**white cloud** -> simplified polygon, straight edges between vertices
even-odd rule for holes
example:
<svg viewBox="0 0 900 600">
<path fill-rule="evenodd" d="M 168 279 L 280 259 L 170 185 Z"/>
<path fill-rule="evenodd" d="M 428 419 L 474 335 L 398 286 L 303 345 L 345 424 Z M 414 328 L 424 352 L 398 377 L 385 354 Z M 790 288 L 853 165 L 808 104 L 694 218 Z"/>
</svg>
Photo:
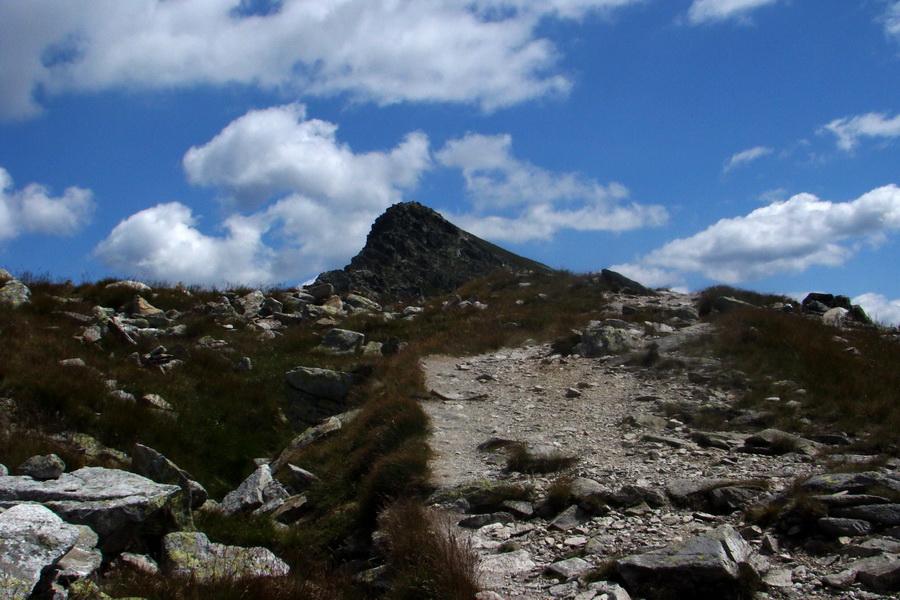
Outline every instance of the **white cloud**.
<svg viewBox="0 0 900 600">
<path fill-rule="evenodd" d="M 0 8 L 0 116 L 27 117 L 40 110 L 35 92 L 55 94 L 71 91 L 173 88 L 198 85 L 244 84 L 293 93 L 326 95 L 348 93 L 355 99 L 385 104 L 406 101 L 474 102 L 487 111 L 536 98 L 568 93 L 572 82 L 555 71 L 559 55 L 551 41 L 537 37 L 536 30 L 543 19 L 577 19 L 589 12 L 606 12 L 645 0 L 362 0 L 285 0 L 268 3 L 273 10 L 249 13 L 238 0 L 69 0 L 65 2 L 2 2 Z"/>
<path fill-rule="evenodd" d="M 471 133 L 462 138 L 448 142 L 435 156 L 443 166 L 461 169 L 466 183 L 466 189 L 475 208 L 474 213 L 463 215 L 446 214 L 455 223 L 479 236 L 502 241 L 523 241 L 533 239 L 550 239 L 559 229 L 619 231 L 663 224 L 668 214 L 662 206 L 646 206 L 634 203 L 622 204 L 629 191 L 619 183 L 604 185 L 575 173 L 555 173 L 514 157 L 511 152 L 512 140 L 510 135 L 489 136 Z M 507 215 L 486 214 L 500 212 Z"/>
<path fill-rule="evenodd" d="M 750 12 L 766 5 L 773 4 L 779 0 L 694 0 L 688 14 L 690 21 L 695 24 L 699 23 L 719 21 L 735 18 L 742 19 Z"/>
<path fill-rule="evenodd" d="M 727 173 L 736 167 L 745 165 L 773 152 L 771 148 L 761 146 L 757 146 L 735 154 L 727 161 L 723 168 L 723 172 Z"/>
<path fill-rule="evenodd" d="M 13 180 L 7 171 L 0 166 L 0 241 L 12 239 L 26 233 L 38 233 L 48 235 L 73 235 L 87 224 L 95 207 L 90 190 L 77 187 L 68 187 L 60 197 L 51 197 L 47 188 L 41 184 L 32 183 L 17 191 L 13 187 Z"/>
<path fill-rule="evenodd" d="M 810 194 L 798 194 L 784 202 L 777 202 L 753 211 L 745 216 L 722 220 L 693 236 L 672 241 L 644 256 L 634 265 L 618 265 L 624 274 L 630 269 L 661 269 L 677 274 L 699 272 L 711 279 L 731 283 L 756 279 L 782 272 L 797 273 L 815 265 L 837 266 L 847 261 L 858 248 L 846 244 L 863 239 L 877 239 L 900 227 L 900 189 L 894 184 L 871 191 L 852 201 L 841 203 L 824 201 Z"/>
<path fill-rule="evenodd" d="M 900 325 L 900 299 L 890 300 L 881 294 L 871 293 L 865 293 L 852 299 L 853 304 L 859 304 L 874 321 L 887 324 L 895 326 Z"/>
<path fill-rule="evenodd" d="M 890 37 L 894 37 L 900 40 L 900 1 L 896 1 L 888 6 L 882 18 L 884 25 L 886 34 Z"/>
<path fill-rule="evenodd" d="M 119 272 L 157 279 L 219 285 L 238 282 L 257 283 L 303 280 L 348 261 L 361 248 L 373 220 L 390 205 L 402 200 L 403 192 L 412 188 L 431 163 L 428 138 L 420 133 L 409 134 L 396 148 L 383 152 L 356 153 L 337 139 L 337 126 L 326 121 L 307 119 L 304 106 L 293 104 L 249 112 L 235 120 L 205 145 L 189 149 L 184 158 L 185 171 L 191 183 L 218 188 L 224 209 L 250 214 L 231 214 L 222 223 L 225 235 L 213 236 L 202 233 L 190 208 L 178 203 L 162 204 L 140 212 L 121 222 L 96 249 L 96 257 Z"/>
<path fill-rule="evenodd" d="M 429 166 L 428 138 L 422 133 L 411 133 L 393 151 L 356 154 L 347 146 L 337 141 L 335 124 L 316 119 L 307 119 L 304 105 L 292 104 L 262 110 L 251 111 L 231 123 L 204 146 L 190 148 L 183 159 L 184 167 L 190 183 L 221 188 L 227 191 L 226 204 L 247 210 L 256 209 L 273 196 L 290 192 L 313 198 L 339 201 L 344 209 L 382 209 L 400 200 L 400 189 L 414 186 L 421 172 Z"/>
<path fill-rule="evenodd" d="M 847 151 L 853 150 L 863 137 L 879 138 L 893 138 L 900 137 L 900 114 L 892 118 L 887 118 L 886 113 L 871 113 L 833 120 L 823 127 L 822 131 L 828 131 L 837 136 L 837 143 L 840 148 Z"/>
<path fill-rule="evenodd" d="M 272 281 L 271 252 L 261 241 L 267 225 L 251 218 L 232 216 L 223 223 L 228 234 L 220 237 L 208 236 L 196 229 L 196 220 L 190 208 L 178 202 L 158 205 L 139 212 L 118 224 L 106 239 L 97 246 L 94 253 L 104 264 L 125 274 L 160 280 L 179 281 L 212 285 L 241 282 L 254 283 Z"/>
</svg>

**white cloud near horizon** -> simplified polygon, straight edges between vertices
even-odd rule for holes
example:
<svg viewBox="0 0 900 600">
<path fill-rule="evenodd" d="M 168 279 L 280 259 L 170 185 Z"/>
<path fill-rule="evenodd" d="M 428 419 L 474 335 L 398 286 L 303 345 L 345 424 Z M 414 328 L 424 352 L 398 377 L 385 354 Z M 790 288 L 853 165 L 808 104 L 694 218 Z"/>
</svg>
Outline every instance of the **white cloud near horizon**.
<svg viewBox="0 0 900 600">
<path fill-rule="evenodd" d="M 165 203 L 144 210 L 122 221 L 95 250 L 95 256 L 108 266 L 119 271 L 155 279 L 215 285 L 239 282 L 258 284 L 304 279 L 349 260 L 363 245 L 373 220 L 389 206 L 402 200 L 404 192 L 416 186 L 419 177 L 431 164 L 428 138 L 420 133 L 411 133 L 395 148 L 382 152 L 357 153 L 337 139 L 337 127 L 329 122 L 307 118 L 304 105 L 292 104 L 250 112 L 232 121 L 208 143 L 188 149 L 183 160 L 186 175 L 192 183 L 215 188 L 226 215 L 220 226 L 222 235 L 203 234 L 191 208 L 178 203 Z"/>
<path fill-rule="evenodd" d="M 896 326 L 900 325 L 900 299 L 890 300 L 882 294 L 872 293 L 865 293 L 852 299 L 853 304 L 859 304 L 874 321 L 891 325 Z"/>
<path fill-rule="evenodd" d="M 462 138 L 450 141 L 434 156 L 441 165 L 462 170 L 468 196 L 475 210 L 467 214 L 445 214 L 457 225 L 478 236 L 500 241 L 549 240 L 561 229 L 584 231 L 620 231 L 665 224 L 669 215 L 664 207 L 622 202 L 629 196 L 628 188 L 615 182 L 605 185 L 576 173 L 556 173 L 515 157 L 512 153 L 512 137 L 505 134 L 493 136 L 470 133 Z"/>
<path fill-rule="evenodd" d="M 688 11 L 688 17 L 691 23 L 695 24 L 722 21 L 730 19 L 745 19 L 748 13 L 764 6 L 776 3 L 779 0 L 695 0 Z"/>
<path fill-rule="evenodd" d="M 892 118 L 888 118 L 886 113 L 871 112 L 866 114 L 836 119 L 822 127 L 820 131 L 827 131 L 833 133 L 837 138 L 838 147 L 846 151 L 851 151 L 860 143 L 861 138 L 895 138 L 900 137 L 900 114 Z"/>
<path fill-rule="evenodd" d="M 302 96 L 348 94 L 353 100 L 388 104 L 406 101 L 472 103 L 488 111 L 533 99 L 567 94 L 573 82 L 556 71 L 560 52 L 549 40 L 538 37 L 537 28 L 545 19 L 579 19 L 590 13 L 602 14 L 646 0 L 349 0 L 286 0 L 268 3 L 271 10 L 248 14 L 241 0 L 69 0 L 64 3 L 40 2 L 2 2 L 0 11 L 0 117 L 21 118 L 32 116 L 42 109 L 36 96 L 112 89 L 149 90 L 211 85 L 241 84 Z"/>
<path fill-rule="evenodd" d="M 726 173 L 737 167 L 745 165 L 773 152 L 772 148 L 762 146 L 758 146 L 735 154 L 727 161 L 723 168 L 723 172 Z"/>
<path fill-rule="evenodd" d="M 855 254 L 860 241 L 877 241 L 890 232 L 900 229 L 900 186 L 888 185 L 871 191 L 852 201 L 837 203 L 821 200 L 812 194 L 798 194 L 783 202 L 776 202 L 753 211 L 746 216 L 723 219 L 691 237 L 673 240 L 631 263 L 610 267 L 649 286 L 665 286 L 682 284 L 686 273 L 700 273 L 710 279 L 731 284 L 758 279 L 779 273 L 799 273 L 815 265 L 839 266 Z"/>
<path fill-rule="evenodd" d="M 92 191 L 74 186 L 65 189 L 62 196 L 52 197 L 47 187 L 36 183 L 32 183 L 19 190 L 14 190 L 14 181 L 8 172 L 0 166 L 0 242 L 13 239 L 23 234 L 32 233 L 61 236 L 73 235 L 87 225 L 95 208 Z"/>
</svg>

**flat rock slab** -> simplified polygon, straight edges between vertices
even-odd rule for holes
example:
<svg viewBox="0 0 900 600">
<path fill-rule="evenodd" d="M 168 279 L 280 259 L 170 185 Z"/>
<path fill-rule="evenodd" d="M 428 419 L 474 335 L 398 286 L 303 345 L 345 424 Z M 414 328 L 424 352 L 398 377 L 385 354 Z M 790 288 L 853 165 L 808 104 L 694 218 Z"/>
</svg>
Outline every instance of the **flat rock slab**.
<svg viewBox="0 0 900 600">
<path fill-rule="evenodd" d="M 212 543 L 205 534 L 188 532 L 169 533 L 163 540 L 163 567 L 173 576 L 186 577 L 201 581 L 208 581 L 220 579 L 237 579 L 245 577 L 276 577 L 289 575 L 290 567 L 268 549 L 259 547 L 249 548 Z"/>
<path fill-rule="evenodd" d="M 20 504 L 9 509 L 0 515 L 0 597 L 9 600 L 24 600 L 29 597 L 35 585 L 39 582 L 44 569 L 52 566 L 74 546 L 79 537 L 79 529 L 64 522 L 61 518 L 45 507 L 34 504 Z"/>
<path fill-rule="evenodd" d="M 642 554 L 630 556 L 617 561 L 616 566 L 629 591 L 651 599 L 662 598 L 692 598 L 716 600 L 739 600 L 747 584 L 758 579 L 754 556 L 750 547 L 732 527 L 725 525 L 707 534 Z"/>
<path fill-rule="evenodd" d="M 105 552 L 116 552 L 126 548 L 137 531 L 145 522 L 159 518 L 170 518 L 173 498 L 180 492 L 179 486 L 158 484 L 148 479 L 130 472 L 98 467 L 86 467 L 70 473 L 61 475 L 59 479 L 41 482 L 26 476 L 12 476 L 0 478 L 0 506 L 6 507 L 25 502 L 42 504 L 70 523 L 88 525 L 99 535 L 99 548 Z"/>
</svg>

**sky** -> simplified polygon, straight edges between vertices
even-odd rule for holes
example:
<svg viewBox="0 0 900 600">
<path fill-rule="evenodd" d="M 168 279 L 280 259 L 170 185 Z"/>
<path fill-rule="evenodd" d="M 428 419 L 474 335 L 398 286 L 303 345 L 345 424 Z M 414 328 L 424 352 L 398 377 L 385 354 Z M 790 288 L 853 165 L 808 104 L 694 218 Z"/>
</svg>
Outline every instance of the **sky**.
<svg viewBox="0 0 900 600">
<path fill-rule="evenodd" d="M 0 265 L 11 272 L 79 282 L 111 277 L 207 285 L 297 285 L 328 269 L 341 268 L 361 249 L 374 219 L 397 201 L 420 201 L 470 232 L 554 268 L 587 273 L 609 267 L 650 286 L 692 291 L 719 284 L 801 297 L 810 290 L 848 295 L 883 323 L 900 323 L 900 0 L 285 0 L 0 0 Z"/>
</svg>

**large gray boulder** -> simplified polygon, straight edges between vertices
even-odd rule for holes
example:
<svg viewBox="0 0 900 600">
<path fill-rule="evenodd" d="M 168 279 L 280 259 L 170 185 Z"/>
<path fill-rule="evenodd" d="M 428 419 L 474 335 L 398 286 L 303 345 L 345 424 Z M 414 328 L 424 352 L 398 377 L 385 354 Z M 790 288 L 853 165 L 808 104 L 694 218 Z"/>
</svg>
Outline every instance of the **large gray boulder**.
<svg viewBox="0 0 900 600">
<path fill-rule="evenodd" d="M 8 509 L 0 515 L 0 597 L 9 600 L 26 600 L 40 580 L 43 572 L 52 567 L 74 546 L 79 536 L 78 528 L 66 523 L 57 515 L 45 507 L 34 504 L 19 504 Z"/>
<path fill-rule="evenodd" d="M 222 579 L 233 580 L 245 577 L 275 577 L 289 575 L 290 567 L 268 549 L 259 547 L 251 548 L 224 545 L 210 542 L 205 534 L 189 532 L 176 532 L 166 535 L 163 541 L 163 568 L 172 576 L 189 578 L 200 582 Z"/>
<path fill-rule="evenodd" d="M 635 339 L 628 330 L 607 326 L 597 326 L 591 325 L 582 332 L 580 341 L 574 349 L 576 353 L 584 357 L 599 357 L 626 352 L 635 346 Z"/>
<path fill-rule="evenodd" d="M 30 289 L 21 282 L 15 279 L 11 279 L 0 288 L 0 306 L 7 306 L 15 309 L 20 307 L 30 300 L 31 293 Z"/>
<path fill-rule="evenodd" d="M 307 424 L 316 424 L 330 417 L 344 412 L 346 408 L 346 399 L 350 389 L 356 382 L 356 376 L 350 373 L 310 367 L 298 367 L 285 375 L 286 392 L 290 405 L 292 419 Z"/>
<path fill-rule="evenodd" d="M 652 599 L 744 600 L 752 597 L 752 590 L 759 581 L 762 562 L 753 552 L 749 544 L 729 525 L 724 525 L 709 533 L 642 554 L 625 557 L 617 561 L 616 568 L 630 593 Z"/>
<path fill-rule="evenodd" d="M 243 512 L 249 512 L 271 503 L 283 503 L 290 495 L 278 481 L 273 478 L 269 465 L 260 466 L 236 489 L 226 495 L 222 502 L 221 508 L 225 514 L 231 515 Z"/>
<path fill-rule="evenodd" d="M 235 300 L 233 304 L 238 311 L 246 318 L 251 318 L 258 315 L 266 299 L 263 293 L 259 290 L 256 290 Z"/>
<path fill-rule="evenodd" d="M 49 454 L 47 455 L 40 455 L 31 457 L 18 466 L 17 471 L 22 474 L 29 476 L 37 480 L 49 480 L 56 479 L 61 476 L 64 471 L 66 466 L 60 457 L 55 454 Z"/>
<path fill-rule="evenodd" d="M 105 552 L 116 552 L 126 549 L 141 528 L 151 524 L 160 527 L 171 527 L 172 521 L 180 516 L 176 498 L 180 491 L 179 486 L 158 484 L 142 476 L 129 472 L 99 467 L 87 467 L 65 474 L 55 480 L 40 482 L 26 476 L 12 476 L 0 478 L 0 508 L 28 502 L 42 504 L 70 523 L 88 525 L 99 535 L 99 548 Z"/>
<path fill-rule="evenodd" d="M 365 335 L 361 333 L 353 331 L 338 328 L 334 328 L 325 335 L 317 349 L 320 352 L 336 355 L 344 355 L 357 353 L 365 343 Z"/>
</svg>

